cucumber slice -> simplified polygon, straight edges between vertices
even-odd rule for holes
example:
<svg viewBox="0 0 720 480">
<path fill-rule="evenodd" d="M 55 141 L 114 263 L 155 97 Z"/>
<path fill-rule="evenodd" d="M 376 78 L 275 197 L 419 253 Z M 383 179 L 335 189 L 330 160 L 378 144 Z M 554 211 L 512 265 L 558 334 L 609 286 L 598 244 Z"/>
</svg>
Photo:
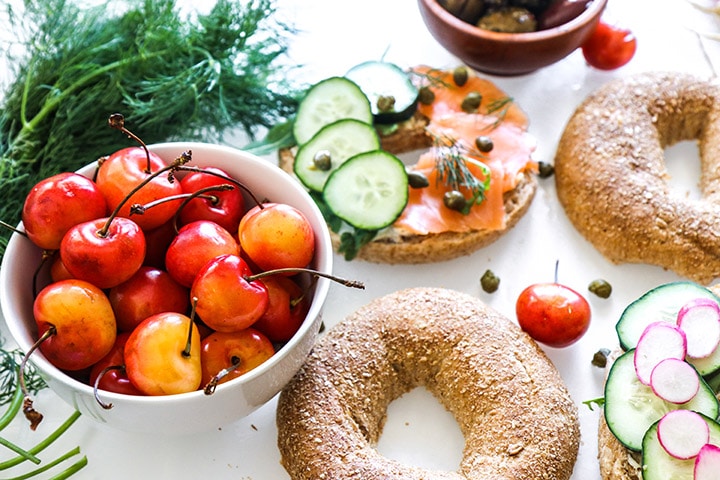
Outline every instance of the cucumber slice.
<svg viewBox="0 0 720 480">
<path fill-rule="evenodd" d="M 351 157 L 364 152 L 380 149 L 380 141 L 376 130 L 372 125 L 355 119 L 342 119 L 325 126 L 305 144 L 299 147 L 294 164 L 294 172 L 304 185 L 314 191 L 321 192 L 327 179 L 331 173 Z M 315 163 L 315 154 L 326 150 L 330 154 L 331 163 L 330 168 L 326 170 L 318 168 Z"/>
<path fill-rule="evenodd" d="M 417 109 L 419 90 L 412 82 L 408 74 L 395 64 L 381 61 L 367 61 L 353 67 L 344 75 L 358 85 L 370 101 L 375 123 L 382 124 L 399 123 L 412 117 Z M 378 101 L 382 97 L 394 99 L 394 105 L 389 109 L 380 109 Z"/>
<path fill-rule="evenodd" d="M 296 117 L 293 124 L 293 134 L 298 145 L 302 145 L 312 138 L 322 127 L 343 118 L 353 118 L 371 124 L 373 119 L 369 100 L 358 86 L 348 78 L 342 77 L 329 77 L 317 83 L 309 88 L 299 105 Z"/>
<path fill-rule="evenodd" d="M 643 480 L 665 480 L 669 479 L 678 480 L 693 480 L 694 459 L 685 460 L 681 460 L 674 458 L 668 454 L 658 440 L 657 427 L 657 422 L 648 429 L 643 439 L 642 446 Z M 707 423 L 710 429 L 710 441 L 709 443 L 720 446 L 720 424 L 712 418 L 701 414 Z"/>
<path fill-rule="evenodd" d="M 323 191 L 324 200 L 334 214 L 349 224 L 357 228 L 367 230 L 379 230 L 390 225 L 400 216 L 408 201 L 408 179 L 404 164 L 395 156 L 383 150 L 376 150 L 359 154 L 349 159 L 329 176 Z"/>
<path fill-rule="evenodd" d="M 720 301 L 709 289 L 693 282 L 685 281 L 679 281 L 661 285 L 649 291 L 626 307 L 616 325 L 616 330 L 621 347 L 626 350 L 634 348 L 642 333 L 649 324 L 658 321 L 665 321 L 676 323 L 678 313 L 681 307 L 690 301 L 699 298 L 709 298 L 716 301 Z"/>
<path fill-rule="evenodd" d="M 632 450 L 638 451 L 642 448 L 643 436 L 650 426 L 661 418 L 668 411 L 681 408 L 690 409 L 716 419 L 720 409 L 718 401 L 712 389 L 701 378 L 699 391 L 691 401 L 683 404 L 675 404 L 662 400 L 653 393 L 652 388 L 643 384 L 639 381 L 635 372 L 633 357 L 635 351 L 631 349 L 616 359 L 609 372 L 605 387 L 605 401 L 604 412 L 606 421 L 611 431 L 623 445 Z"/>
</svg>

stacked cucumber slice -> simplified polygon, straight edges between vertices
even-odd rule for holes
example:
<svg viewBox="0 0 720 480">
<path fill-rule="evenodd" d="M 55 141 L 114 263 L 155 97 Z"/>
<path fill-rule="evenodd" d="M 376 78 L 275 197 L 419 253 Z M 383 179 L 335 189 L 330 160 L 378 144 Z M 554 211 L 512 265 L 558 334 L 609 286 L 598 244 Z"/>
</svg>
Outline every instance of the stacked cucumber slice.
<svg viewBox="0 0 720 480">
<path fill-rule="evenodd" d="M 379 116 L 384 122 L 390 118 L 397 121 L 411 117 L 416 107 L 417 93 L 407 74 L 394 64 L 382 62 L 366 62 L 350 70 L 349 75 L 325 79 L 309 88 L 299 106 L 293 126 L 293 133 L 298 147 L 295 158 L 294 173 L 309 190 L 319 193 L 332 213 L 354 228 L 372 231 L 380 230 L 390 225 L 400 216 L 408 201 L 408 179 L 404 164 L 395 156 L 381 149 L 379 137 L 375 125 Z M 389 116 L 390 112 L 380 112 L 370 99 L 378 102 L 378 83 L 385 84 L 401 98 L 402 111 Z"/>
<path fill-rule="evenodd" d="M 691 282 L 680 281 L 662 285 L 648 292 L 626 308 L 616 326 L 619 342 L 625 352 L 615 360 L 609 371 L 605 387 L 605 419 L 610 430 L 623 445 L 632 450 L 642 452 L 643 476 L 645 480 L 668 479 L 706 480 L 720 473 L 720 405 L 714 388 L 716 377 L 720 375 L 720 301 L 709 289 Z"/>
</svg>

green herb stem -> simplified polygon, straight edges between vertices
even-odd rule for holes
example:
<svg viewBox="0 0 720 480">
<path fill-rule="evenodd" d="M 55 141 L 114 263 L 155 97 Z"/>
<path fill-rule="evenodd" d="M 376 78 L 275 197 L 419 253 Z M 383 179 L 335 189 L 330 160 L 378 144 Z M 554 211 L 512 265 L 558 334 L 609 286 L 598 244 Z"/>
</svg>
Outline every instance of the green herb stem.
<svg viewBox="0 0 720 480">
<path fill-rule="evenodd" d="M 75 448 L 67 452 L 61 456 L 46 464 L 41 467 L 21 475 L 5 479 L 8 480 L 26 480 L 47 471 L 74 456 L 80 454 L 80 447 L 75 447 Z M 78 464 L 81 468 L 87 464 L 87 459 L 84 455 L 82 459 L 74 464 L 69 468 L 52 478 L 58 479 L 61 478 L 67 478 L 79 470 L 79 468 L 75 468 Z"/>
</svg>

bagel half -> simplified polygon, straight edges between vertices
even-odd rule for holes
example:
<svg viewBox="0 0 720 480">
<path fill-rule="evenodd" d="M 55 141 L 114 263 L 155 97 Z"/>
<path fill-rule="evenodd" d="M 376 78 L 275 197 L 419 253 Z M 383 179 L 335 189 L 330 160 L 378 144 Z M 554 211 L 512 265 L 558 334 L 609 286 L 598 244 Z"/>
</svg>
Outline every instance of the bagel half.
<svg viewBox="0 0 720 480">
<path fill-rule="evenodd" d="M 375 480 L 399 479 L 510 480 L 544 479 L 567 480 L 571 476 L 577 456 L 580 435 L 577 408 L 556 369 L 538 345 L 514 323 L 470 295 L 442 288 L 409 288 L 374 300 L 332 328 L 320 339 L 302 368 L 280 395 L 277 409 L 278 443 L 284 466 L 293 480 L 340 479 Z M 453 414 L 465 438 L 463 458 L 457 472 L 431 471 L 395 461 L 381 455 L 375 448 L 382 431 L 389 403 L 417 386 L 424 386 Z"/>
</svg>

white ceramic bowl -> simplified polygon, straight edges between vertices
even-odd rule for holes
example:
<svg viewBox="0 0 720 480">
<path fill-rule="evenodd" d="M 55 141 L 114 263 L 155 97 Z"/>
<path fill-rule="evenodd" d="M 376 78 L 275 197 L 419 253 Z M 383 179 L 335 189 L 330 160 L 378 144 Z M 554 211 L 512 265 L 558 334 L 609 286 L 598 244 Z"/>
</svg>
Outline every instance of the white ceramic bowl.
<svg viewBox="0 0 720 480">
<path fill-rule="evenodd" d="M 72 378 L 52 365 L 37 350 L 30 358 L 54 392 L 84 415 L 106 426 L 127 431 L 155 433 L 189 433 L 214 429 L 244 417 L 274 397 L 299 369 L 314 343 L 321 323 L 321 311 L 329 290 L 329 280 L 320 278 L 315 285 L 310 309 L 304 322 L 293 338 L 264 363 L 241 377 L 219 385 L 212 395 L 205 395 L 202 391 L 158 397 L 143 397 L 102 392 L 102 400 L 113 405 L 112 409 L 103 409 L 95 400 L 92 387 Z M 250 186 L 259 197 L 292 205 L 300 209 L 309 219 L 316 234 L 316 253 L 312 269 L 331 274 L 333 254 L 328 229 L 316 205 L 299 183 L 270 162 L 236 149 L 201 143 L 178 142 L 153 145 L 149 148 L 167 161 L 172 161 L 186 150 L 192 150 L 193 166 L 214 166 L 224 169 L 240 181 Z M 15 234 L 10 240 L 0 268 L 0 301 L 4 318 L 11 335 L 22 350 L 27 352 L 37 337 L 32 311 L 32 265 L 38 265 L 40 251 L 25 237 Z M 88 176 L 92 174 L 95 164 L 91 164 L 79 171 Z"/>
</svg>

